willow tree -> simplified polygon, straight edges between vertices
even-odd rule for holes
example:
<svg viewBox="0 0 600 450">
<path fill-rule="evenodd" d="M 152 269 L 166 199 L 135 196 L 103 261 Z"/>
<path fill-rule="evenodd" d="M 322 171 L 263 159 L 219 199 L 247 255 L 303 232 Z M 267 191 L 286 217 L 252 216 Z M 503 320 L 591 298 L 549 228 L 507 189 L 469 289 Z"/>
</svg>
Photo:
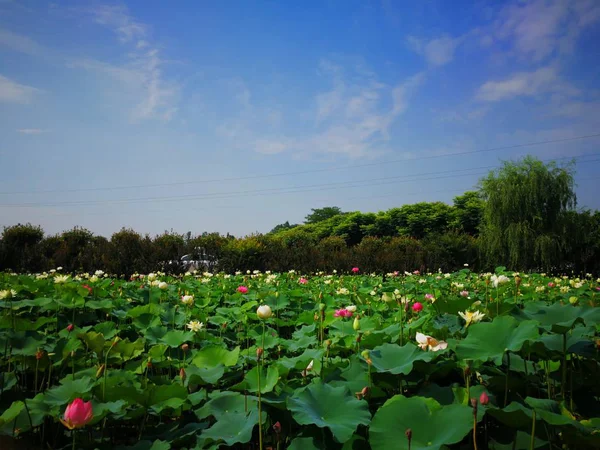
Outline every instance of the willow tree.
<svg viewBox="0 0 600 450">
<path fill-rule="evenodd" d="M 565 225 L 567 213 L 576 208 L 576 195 L 574 191 L 574 162 L 559 166 L 554 162 L 546 164 L 535 158 L 529 156 L 517 162 L 504 162 L 502 167 L 489 173 L 487 177 L 480 181 L 480 190 L 485 203 L 481 227 L 480 242 L 483 255 L 490 265 L 504 264 L 514 269 L 545 268 L 559 266 L 566 247 Z"/>
</svg>

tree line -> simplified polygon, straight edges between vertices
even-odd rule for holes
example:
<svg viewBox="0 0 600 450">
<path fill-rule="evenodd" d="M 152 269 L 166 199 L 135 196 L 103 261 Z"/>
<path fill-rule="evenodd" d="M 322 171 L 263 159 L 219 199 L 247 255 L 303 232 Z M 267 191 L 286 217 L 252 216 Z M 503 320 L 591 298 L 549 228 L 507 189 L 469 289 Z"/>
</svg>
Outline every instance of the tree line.
<svg viewBox="0 0 600 450">
<path fill-rule="evenodd" d="M 531 156 L 515 162 L 507 162 L 481 179 L 477 190 L 455 197 L 452 205 L 439 202 L 424 202 L 402 206 L 377 213 L 345 212 L 336 207 L 313 209 L 302 224 L 282 223 L 265 234 L 255 234 L 241 238 L 215 233 L 191 234 L 164 233 L 157 236 L 142 235 L 130 229 L 122 229 L 107 239 L 79 227 L 47 237 L 41 227 L 29 224 L 6 227 L 0 239 L 0 269 L 22 272 L 40 272 L 60 266 L 68 272 L 101 270 L 126 276 L 158 270 L 181 271 L 186 269 L 166 262 L 178 260 L 186 253 L 195 259 L 210 258 L 214 263 L 213 271 L 260 270 L 284 271 L 293 269 L 305 272 L 338 270 L 344 271 L 357 264 L 364 271 L 386 272 L 412 270 L 455 270 L 467 264 L 475 270 L 488 270 L 500 264 L 518 271 L 536 270 L 557 273 L 600 273 L 600 211 L 578 210 L 574 186 L 574 165 L 545 164 Z"/>
</svg>

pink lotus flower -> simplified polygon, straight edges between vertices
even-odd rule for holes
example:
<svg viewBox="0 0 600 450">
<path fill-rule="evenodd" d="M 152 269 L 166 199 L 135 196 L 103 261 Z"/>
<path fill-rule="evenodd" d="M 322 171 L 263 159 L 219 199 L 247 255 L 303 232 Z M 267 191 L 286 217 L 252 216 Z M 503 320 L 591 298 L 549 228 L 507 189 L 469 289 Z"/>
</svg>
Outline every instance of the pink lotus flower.
<svg viewBox="0 0 600 450">
<path fill-rule="evenodd" d="M 549 288 L 553 288 L 555 285 L 555 283 L 551 282 L 549 282 L 548 285 Z"/>
<path fill-rule="evenodd" d="M 414 272 L 413 270 L 413 275 L 419 275 L 420 273 L 420 271 L 419 270 L 415 270 Z"/>
<path fill-rule="evenodd" d="M 353 267 L 351 270 L 354 274 L 358 273 L 360 269 L 357 267 Z"/>
<path fill-rule="evenodd" d="M 595 290 L 600 291 L 600 286 L 599 286 L 595 288 L 597 289 Z"/>
<path fill-rule="evenodd" d="M 463 297 L 468 297 L 469 293 L 468 291 L 464 290 L 460 292 L 460 295 Z"/>
<path fill-rule="evenodd" d="M 300 283 L 298 284 L 303 284 L 303 285 L 308 283 L 308 280 L 304 278 L 300 278 L 298 282 Z"/>
<path fill-rule="evenodd" d="M 433 294 L 428 294 L 430 293 L 426 294 L 425 295 L 425 299 L 430 301 L 433 300 L 434 300 L 434 298 Z"/>
<path fill-rule="evenodd" d="M 398 271 L 394 271 L 393 274 L 393 276 L 399 276 L 399 272 Z"/>
<path fill-rule="evenodd" d="M 336 310 L 334 314 L 334 317 L 339 317 L 348 318 L 352 317 L 353 313 L 353 312 L 345 308 L 337 310 Z"/>
<path fill-rule="evenodd" d="M 247 294 L 249 290 L 246 286 L 239 286 L 236 291 L 242 294 Z"/>
<path fill-rule="evenodd" d="M 70 430 L 83 427 L 92 420 L 93 417 L 92 402 L 85 402 L 80 398 L 76 398 L 73 402 L 68 405 L 64 414 L 64 419 L 59 420 Z"/>
<path fill-rule="evenodd" d="M 73 324 L 69 324 L 66 329 L 68 329 L 66 330 L 70 333 L 72 330 L 73 332 L 74 326 Z"/>
<path fill-rule="evenodd" d="M 489 397 L 485 391 L 480 395 L 479 401 L 481 405 L 486 406 L 489 402 Z"/>
<path fill-rule="evenodd" d="M 418 302 L 415 302 L 412 306 L 412 310 L 417 313 L 423 310 L 423 306 L 422 303 Z"/>
</svg>

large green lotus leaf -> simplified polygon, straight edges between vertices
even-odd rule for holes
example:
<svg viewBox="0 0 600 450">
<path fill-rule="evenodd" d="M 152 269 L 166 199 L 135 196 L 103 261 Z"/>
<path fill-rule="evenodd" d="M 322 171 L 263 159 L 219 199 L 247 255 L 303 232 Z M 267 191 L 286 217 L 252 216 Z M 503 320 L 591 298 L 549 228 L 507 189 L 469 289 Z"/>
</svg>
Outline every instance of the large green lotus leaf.
<svg viewBox="0 0 600 450">
<path fill-rule="evenodd" d="M 91 377 L 86 376 L 73 380 L 72 376 L 70 375 L 60 381 L 60 386 L 54 387 L 47 391 L 45 397 L 45 402 L 49 405 L 62 405 L 70 402 L 79 397 L 89 397 L 85 394 L 91 394 L 91 390 L 94 383 Z"/>
<path fill-rule="evenodd" d="M 360 401 L 351 395 L 347 388 L 341 387 L 336 388 L 316 380 L 315 382 L 302 389 L 296 391 L 294 395 L 287 399 L 287 407 L 292 413 L 293 418 L 301 425 L 315 425 L 321 428 L 329 428 L 337 441 L 343 443 L 350 439 L 359 424 L 368 425 L 371 417 L 368 408 L 368 404 L 364 401 Z"/>
<path fill-rule="evenodd" d="M 240 350 L 239 346 L 230 351 L 225 348 L 216 346 L 212 346 L 210 347 L 206 347 L 196 352 L 192 360 L 193 364 L 199 367 L 213 367 L 221 364 L 228 367 L 234 366 L 237 362 L 239 358 Z"/>
<path fill-rule="evenodd" d="M 186 376 L 185 385 L 187 386 L 190 384 L 202 384 L 206 383 L 211 384 L 215 384 L 224 375 L 225 367 L 223 364 L 219 364 L 213 367 L 198 367 L 190 365 L 186 369 Z"/>
<path fill-rule="evenodd" d="M 594 356 L 596 351 L 595 344 L 591 339 L 595 332 L 595 327 L 590 327 L 578 326 L 572 329 L 570 333 L 566 334 L 566 349 L 568 353 L 583 353 L 583 356 Z M 550 333 L 540 337 L 536 342 L 532 343 L 532 349 L 540 354 L 551 353 L 562 354 L 564 342 L 562 334 Z M 590 355 L 591 350 L 593 354 Z"/>
<path fill-rule="evenodd" d="M 109 299 L 106 299 L 102 300 L 90 300 L 85 303 L 85 307 L 90 309 L 95 310 L 103 309 L 108 311 L 109 310 L 113 308 L 113 302 Z"/>
<path fill-rule="evenodd" d="M 241 412 L 230 412 L 219 419 L 213 426 L 202 433 L 202 437 L 212 439 L 216 441 L 224 441 L 226 445 L 230 447 L 238 443 L 248 443 L 252 438 L 253 429 L 258 423 L 258 409 L 251 409 L 247 413 Z M 263 422 L 267 414 L 263 412 Z"/>
<path fill-rule="evenodd" d="M 127 316 L 131 318 L 136 318 L 144 314 L 148 314 L 153 316 L 157 316 L 161 314 L 162 310 L 161 305 L 154 303 L 150 303 L 142 306 L 137 306 L 132 308 L 127 312 Z"/>
<path fill-rule="evenodd" d="M 498 408 L 491 406 L 488 407 L 486 412 L 501 423 L 511 428 L 530 429 L 532 418 L 532 410 L 527 408 L 521 404 L 516 402 L 512 402 L 504 408 Z"/>
<path fill-rule="evenodd" d="M 17 332 L 13 334 L 10 340 L 10 343 L 12 347 L 12 354 L 17 355 L 30 356 L 34 356 L 38 350 L 43 349 L 48 350 L 52 350 L 52 347 L 48 345 L 46 336 L 34 331 L 29 331 L 25 332 Z"/>
<path fill-rule="evenodd" d="M 506 351 L 518 352 L 521 349 L 525 342 L 535 340 L 539 337 L 538 325 L 536 321 L 524 321 L 520 322 L 509 316 L 501 316 L 496 318 L 491 322 L 484 322 L 475 324 L 469 327 L 468 335 L 466 339 L 459 342 L 456 348 L 458 359 L 467 359 L 483 361 L 492 361 L 497 365 L 501 365 L 503 356 Z"/>
<path fill-rule="evenodd" d="M 80 333 L 76 336 L 83 341 L 87 348 L 95 353 L 99 359 L 102 359 L 103 355 L 104 348 L 106 341 L 103 335 L 94 331 L 90 331 L 86 333 Z"/>
<path fill-rule="evenodd" d="M 257 409 L 257 399 L 253 396 L 245 396 L 239 393 L 230 391 L 223 391 L 221 392 L 215 392 L 211 394 L 211 399 L 200 408 L 195 411 L 196 416 L 201 420 L 211 416 L 215 417 L 216 420 L 220 420 L 224 416 L 232 412 L 240 412 L 245 413 L 250 410 Z"/>
<path fill-rule="evenodd" d="M 317 340 L 316 336 L 302 336 L 302 337 L 291 339 L 293 340 L 286 340 L 283 345 L 291 352 L 298 352 L 296 351 L 301 350 L 317 345 Z"/>
<path fill-rule="evenodd" d="M 114 358 L 118 359 L 121 362 L 125 362 L 130 360 L 139 356 L 144 352 L 145 348 L 145 343 L 143 339 L 140 338 L 135 341 L 131 342 L 127 339 L 119 340 L 116 345 L 111 348 L 110 355 L 111 359 Z"/>
<path fill-rule="evenodd" d="M 261 376 L 260 383 L 260 392 L 264 394 L 272 391 L 279 380 L 279 372 L 276 367 L 267 367 L 269 368 L 262 367 L 260 371 Z M 242 382 L 232 387 L 235 390 L 246 390 L 250 392 L 257 393 L 258 391 L 258 367 L 255 367 L 248 372 L 247 372 Z"/>
<path fill-rule="evenodd" d="M 417 346 L 411 343 L 408 343 L 401 347 L 399 345 L 386 343 L 373 349 L 369 352 L 373 367 L 379 372 L 388 372 L 394 374 L 402 374 L 407 375 L 412 371 L 414 363 L 418 361 L 428 362 L 432 360 L 436 357 L 436 353 L 422 350 Z"/>
<path fill-rule="evenodd" d="M 368 369 L 367 363 L 356 355 L 351 355 L 349 365 L 338 374 L 342 380 L 329 381 L 328 383 L 335 387 L 340 386 L 346 386 L 352 393 L 359 392 L 369 384 Z"/>
<path fill-rule="evenodd" d="M 589 326 L 594 326 L 600 323 L 600 308 L 583 306 L 574 306 L 570 304 L 562 305 L 558 302 L 548 305 L 544 302 L 527 302 L 523 310 L 521 310 L 515 315 L 520 318 L 534 320 L 538 321 L 541 327 L 549 331 L 561 334 L 567 332 L 577 323 L 583 323 Z"/>
<path fill-rule="evenodd" d="M 187 397 L 188 393 L 187 389 L 179 384 L 171 384 L 165 385 L 152 386 L 143 390 L 147 400 L 145 405 L 150 406 L 160 404 L 165 404 L 165 402 L 175 399 L 184 399 Z"/>
<path fill-rule="evenodd" d="M 317 445 L 313 437 L 297 437 L 289 444 L 288 450 L 324 450 L 324 447 Z"/>
<path fill-rule="evenodd" d="M 583 425 L 576 421 L 572 415 L 556 401 L 545 399 L 539 399 L 531 397 L 527 397 L 524 402 L 535 410 L 538 417 L 551 425 L 570 425 L 579 428 L 583 428 Z"/>
<path fill-rule="evenodd" d="M 0 427 L 15 420 L 20 413 L 25 409 L 25 404 L 21 401 L 14 401 L 8 409 L 6 409 L 0 417 Z"/>
<path fill-rule="evenodd" d="M 127 405 L 127 402 L 123 400 L 116 400 L 118 401 L 102 403 L 93 402 L 93 413 L 94 417 L 91 423 L 94 424 L 100 422 L 102 419 L 110 414 L 113 419 L 122 417 L 124 414 L 124 410 Z"/>
<path fill-rule="evenodd" d="M 176 348 L 181 346 L 184 343 L 192 340 L 194 335 L 191 331 L 175 330 L 169 330 L 160 340 L 160 342 L 167 345 L 172 348 Z"/>
<path fill-rule="evenodd" d="M 472 408 L 456 404 L 442 406 L 433 400 L 419 397 L 408 398 L 401 395 L 396 395 L 387 401 L 376 413 L 369 429 L 369 440 L 372 450 L 409 449 L 408 442 L 405 433 L 407 429 L 411 429 L 412 433 L 411 450 L 438 450 L 444 446 L 460 442 L 469 432 L 473 426 L 473 415 Z"/>
</svg>

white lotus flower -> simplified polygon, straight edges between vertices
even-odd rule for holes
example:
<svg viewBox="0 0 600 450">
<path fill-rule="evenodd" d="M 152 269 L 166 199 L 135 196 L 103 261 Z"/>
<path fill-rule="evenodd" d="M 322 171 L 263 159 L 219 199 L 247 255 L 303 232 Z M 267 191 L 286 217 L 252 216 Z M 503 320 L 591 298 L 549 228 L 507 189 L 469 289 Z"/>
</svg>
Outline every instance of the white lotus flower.
<svg viewBox="0 0 600 450">
<path fill-rule="evenodd" d="M 416 335 L 416 340 L 420 348 L 424 350 L 437 351 L 446 349 L 448 345 L 445 341 L 439 341 L 434 338 L 430 336 L 424 335 L 423 333 L 417 332 Z"/>
<path fill-rule="evenodd" d="M 164 290 L 166 290 L 168 288 L 168 284 L 166 282 L 162 281 L 158 284 L 159 289 Z"/>
<path fill-rule="evenodd" d="M 345 308 L 346 310 L 352 312 L 352 313 L 356 312 L 357 307 L 354 305 L 350 305 Z"/>
<path fill-rule="evenodd" d="M 67 275 L 57 275 L 56 277 L 55 275 L 54 282 L 56 284 L 61 284 L 66 282 L 67 280 L 68 282 L 69 276 Z"/>
<path fill-rule="evenodd" d="M 186 305 L 192 305 L 194 302 L 194 296 L 192 295 L 183 295 L 181 299 L 182 303 Z"/>
<path fill-rule="evenodd" d="M 459 312 L 459 315 L 466 321 L 466 325 L 464 326 L 468 327 L 471 323 L 476 323 L 481 321 L 485 315 L 485 314 L 482 313 L 478 311 L 473 312 L 467 311 L 463 312 Z"/>
<path fill-rule="evenodd" d="M 203 323 L 196 320 L 192 320 L 194 321 L 190 321 L 187 325 L 187 328 L 191 330 L 192 331 L 197 332 L 201 330 L 204 326 L 204 324 Z"/>
</svg>

